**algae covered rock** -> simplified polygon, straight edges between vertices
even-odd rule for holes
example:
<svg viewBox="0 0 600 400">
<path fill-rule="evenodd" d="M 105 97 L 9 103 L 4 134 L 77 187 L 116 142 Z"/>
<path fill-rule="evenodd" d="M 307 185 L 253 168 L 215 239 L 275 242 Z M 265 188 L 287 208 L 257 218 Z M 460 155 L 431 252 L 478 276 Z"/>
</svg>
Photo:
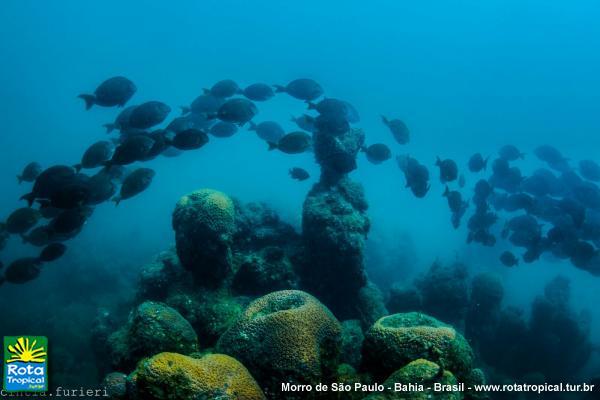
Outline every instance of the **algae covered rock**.
<svg viewBox="0 0 600 400">
<path fill-rule="evenodd" d="M 341 331 L 340 324 L 330 311 L 314 297 L 302 291 L 287 290 L 272 293 L 255 300 L 250 304 L 237 322 L 219 339 L 216 350 L 230 355 L 241 361 L 253 374 L 269 398 L 277 398 L 289 396 L 280 392 L 282 382 L 289 382 L 293 384 L 315 384 L 326 381 L 335 375 L 339 350 Z"/>
<path fill-rule="evenodd" d="M 288 289 L 295 289 L 297 286 L 297 277 L 294 272 L 292 264 L 282 248 L 273 246 L 269 246 L 256 253 L 240 256 L 239 265 L 232 282 L 232 288 L 238 293 L 242 295 L 249 295 L 253 296 L 266 294 L 274 291 Z"/>
<path fill-rule="evenodd" d="M 377 376 L 383 377 L 411 362 L 420 359 L 424 359 L 434 362 L 446 370 L 450 371 L 460 379 L 468 374 L 472 368 L 473 360 L 473 352 L 465 338 L 452 327 L 424 314 L 412 312 L 403 314 L 395 314 L 381 318 L 367 331 L 363 345 L 363 367 Z"/>
<path fill-rule="evenodd" d="M 437 400 L 459 400 L 463 399 L 461 392 L 457 391 L 442 392 L 433 390 L 434 384 L 449 385 L 457 385 L 456 377 L 450 372 L 443 369 L 435 363 L 424 359 L 418 359 L 395 371 L 384 381 L 384 386 L 393 390 L 367 397 L 368 400 L 426 400 L 430 399 Z M 394 391 L 395 387 L 402 390 Z"/>
<path fill-rule="evenodd" d="M 233 358 L 222 354 L 208 354 L 198 359 L 174 353 L 165 352 L 154 356 L 141 362 L 129 378 L 133 398 L 141 400 L 186 400 L 190 399 L 253 400 L 261 400 L 266 398 L 257 383 L 245 367 Z"/>
<path fill-rule="evenodd" d="M 122 400 L 126 399 L 127 393 L 127 375 L 117 372 L 112 372 L 105 376 L 100 386 L 105 389 L 109 399 L 114 400 Z"/>
<path fill-rule="evenodd" d="M 235 208 L 233 200 L 224 193 L 210 189 L 202 189 L 182 197 L 178 202 L 172 216 L 172 226 L 175 231 L 177 252 L 182 264 L 186 269 L 191 270 L 200 283 L 208 286 L 219 284 L 227 275 L 231 268 L 231 245 L 235 228 Z"/>
<path fill-rule="evenodd" d="M 124 370 L 129 370 L 135 366 L 136 362 L 143 358 L 162 352 L 171 351 L 187 354 L 198 350 L 198 339 L 194 330 L 187 320 L 182 317 L 176 310 L 161 303 L 147 301 L 142 304 L 131 313 L 128 322 L 121 328 L 112 334 L 108 340 L 113 367 Z"/>
<path fill-rule="evenodd" d="M 342 331 L 341 352 L 340 361 L 350 365 L 353 367 L 358 368 L 361 362 L 361 350 L 364 337 L 360 321 L 358 320 L 347 320 L 342 322 Z"/>
</svg>

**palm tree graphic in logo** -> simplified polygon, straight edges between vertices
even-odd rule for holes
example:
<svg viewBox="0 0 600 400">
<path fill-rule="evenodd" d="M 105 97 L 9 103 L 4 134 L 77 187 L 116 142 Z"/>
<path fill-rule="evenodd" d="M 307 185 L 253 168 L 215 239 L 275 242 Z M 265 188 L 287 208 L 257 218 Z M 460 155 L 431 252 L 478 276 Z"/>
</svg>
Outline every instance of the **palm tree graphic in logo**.
<svg viewBox="0 0 600 400">
<path fill-rule="evenodd" d="M 29 338 L 26 339 L 22 337 L 17 339 L 17 341 L 14 346 L 9 344 L 8 350 L 12 355 L 10 359 L 6 360 L 6 363 L 18 362 L 41 363 L 45 363 L 45 357 L 47 354 L 42 346 L 36 348 L 37 340 L 33 340 L 31 344 Z"/>
</svg>

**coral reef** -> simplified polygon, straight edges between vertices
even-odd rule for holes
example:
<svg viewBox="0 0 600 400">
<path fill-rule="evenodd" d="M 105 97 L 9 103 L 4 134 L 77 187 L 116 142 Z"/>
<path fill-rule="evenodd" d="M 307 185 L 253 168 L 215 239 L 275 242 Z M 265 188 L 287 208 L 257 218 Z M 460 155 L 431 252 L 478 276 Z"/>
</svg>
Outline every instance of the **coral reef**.
<svg viewBox="0 0 600 400">
<path fill-rule="evenodd" d="M 112 364 L 117 370 L 131 370 L 140 359 L 165 351 L 170 351 L 188 354 L 198 350 L 198 338 L 191 325 L 176 310 L 163 304 L 149 301 L 137 307 L 131 314 L 127 323 L 108 338 L 108 342 Z"/>
<path fill-rule="evenodd" d="M 239 260 L 236 262 L 239 266 L 233 278 L 232 288 L 237 294 L 254 296 L 263 295 L 274 291 L 286 289 L 296 289 L 298 285 L 297 281 L 297 277 L 294 272 L 292 262 L 281 247 L 268 246 L 257 252 L 253 253 L 240 255 Z"/>
<path fill-rule="evenodd" d="M 212 189 L 201 189 L 183 197 L 179 200 L 173 213 L 172 223 L 176 236 L 177 253 L 182 264 L 186 269 L 191 270 L 199 283 L 205 286 L 214 286 L 220 284 L 225 278 L 231 269 L 231 245 L 235 228 L 235 208 L 234 203 L 230 197 L 223 193 Z"/>
<path fill-rule="evenodd" d="M 112 400 L 125 400 L 127 397 L 127 375 L 117 372 L 113 372 L 106 375 L 101 384 L 101 387 L 104 387 L 108 396 Z"/>
<path fill-rule="evenodd" d="M 306 248 L 306 258 L 298 270 L 301 279 L 302 287 L 315 294 L 342 319 L 358 317 L 356 301 L 359 290 L 366 284 L 367 280 L 364 269 L 363 258 L 365 239 L 370 227 L 370 222 L 366 214 L 366 204 L 362 187 L 346 178 L 342 178 L 333 186 L 317 183 L 308 194 L 303 207 L 303 241 Z"/>
<path fill-rule="evenodd" d="M 451 372 L 460 379 L 466 376 L 472 368 L 474 355 L 466 339 L 452 327 L 424 314 L 412 312 L 403 314 L 396 314 L 379 319 L 367 332 L 363 345 L 363 368 L 381 378 L 402 367 L 412 361 L 422 358 L 436 363 L 441 367 Z"/>
<path fill-rule="evenodd" d="M 131 400 L 172 400 L 203 399 L 260 400 L 266 399 L 259 386 L 245 367 L 233 358 L 223 354 L 209 354 L 197 359 L 174 353 L 165 352 L 156 355 L 141 362 L 133 373 L 129 377 Z"/>
<path fill-rule="evenodd" d="M 459 391 L 437 392 L 432 389 L 432 384 L 437 383 L 444 385 L 455 385 L 458 383 L 456 377 L 450 372 L 442 368 L 436 363 L 423 359 L 417 359 L 407 364 L 390 375 L 384 382 L 384 386 L 393 388 L 395 384 L 406 385 L 423 385 L 423 390 L 408 390 L 399 392 L 389 391 L 369 396 L 364 400 L 426 400 L 430 399 L 439 400 L 462 400 L 462 395 Z"/>
<path fill-rule="evenodd" d="M 340 357 L 340 361 L 357 369 L 360 366 L 362 358 L 361 350 L 364 337 L 360 322 L 359 320 L 347 320 L 342 322 L 341 350 Z"/>
<path fill-rule="evenodd" d="M 281 382 L 288 382 L 296 384 L 314 384 L 326 381 L 334 376 L 337 365 L 341 335 L 341 326 L 333 314 L 314 297 L 302 291 L 287 290 L 272 293 L 255 300 L 249 305 L 240 318 L 219 340 L 217 346 L 218 351 L 232 356 L 239 360 L 251 371 L 269 398 L 278 398 L 283 395 L 280 391 Z"/>
</svg>

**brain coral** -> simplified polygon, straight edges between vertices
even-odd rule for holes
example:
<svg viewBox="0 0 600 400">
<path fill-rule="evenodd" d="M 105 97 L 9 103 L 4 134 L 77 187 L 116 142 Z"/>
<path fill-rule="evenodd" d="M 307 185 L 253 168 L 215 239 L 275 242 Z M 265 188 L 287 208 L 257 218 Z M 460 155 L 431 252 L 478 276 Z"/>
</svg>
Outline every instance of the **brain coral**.
<svg viewBox="0 0 600 400">
<path fill-rule="evenodd" d="M 231 198 L 224 193 L 210 189 L 202 189 L 182 197 L 178 202 L 172 216 L 172 225 L 175 231 L 177 252 L 182 264 L 186 269 L 191 270 L 202 283 L 209 284 L 219 283 L 227 274 L 231 267 L 231 243 L 235 227 L 235 206 Z"/>
<path fill-rule="evenodd" d="M 459 379 L 467 375 L 472 368 L 473 358 L 473 352 L 465 338 L 452 327 L 443 323 L 432 317 L 421 313 L 411 312 L 412 313 L 396 314 L 380 318 L 366 333 L 363 345 L 363 366 L 369 371 L 380 377 L 384 377 L 394 371 L 417 359 L 424 359 L 434 362 L 446 370 L 450 371 Z"/>
<path fill-rule="evenodd" d="M 272 293 L 253 301 L 234 325 L 222 335 L 217 345 L 217 349 L 238 359 L 251 370 L 269 398 L 288 398 L 289 394 L 281 394 L 281 382 L 304 384 L 313 384 L 325 381 L 335 373 L 341 336 L 341 326 L 333 314 L 314 297 L 304 292 L 295 290 L 285 290 Z"/>
<path fill-rule="evenodd" d="M 222 354 L 209 354 L 197 359 L 174 353 L 161 353 L 141 362 L 129 378 L 130 384 L 135 399 L 151 400 L 217 399 L 226 400 L 262 400 L 266 398 L 257 383 L 245 367 L 233 358 Z"/>
</svg>

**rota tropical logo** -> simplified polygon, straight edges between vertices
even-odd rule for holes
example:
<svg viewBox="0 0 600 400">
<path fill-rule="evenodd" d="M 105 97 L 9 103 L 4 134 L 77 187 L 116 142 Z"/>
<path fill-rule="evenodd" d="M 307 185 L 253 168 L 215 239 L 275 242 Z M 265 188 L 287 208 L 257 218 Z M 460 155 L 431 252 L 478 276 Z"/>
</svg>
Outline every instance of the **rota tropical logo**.
<svg viewBox="0 0 600 400">
<path fill-rule="evenodd" d="M 48 390 L 47 367 L 47 338 L 42 336 L 17 336 L 15 337 L 4 337 L 4 390 L 7 392 L 43 392 Z"/>
</svg>

